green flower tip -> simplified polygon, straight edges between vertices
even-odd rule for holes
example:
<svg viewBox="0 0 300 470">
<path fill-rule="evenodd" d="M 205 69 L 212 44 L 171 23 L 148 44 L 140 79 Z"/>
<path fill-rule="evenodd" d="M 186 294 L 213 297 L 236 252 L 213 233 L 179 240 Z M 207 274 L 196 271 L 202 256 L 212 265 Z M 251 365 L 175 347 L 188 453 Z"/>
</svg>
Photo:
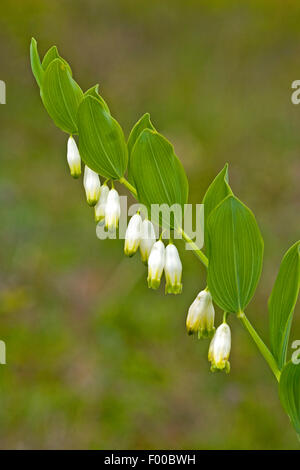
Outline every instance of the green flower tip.
<svg viewBox="0 0 300 470">
<path fill-rule="evenodd" d="M 130 258 L 134 256 L 136 252 L 137 251 L 134 251 L 130 250 L 130 251 L 126 249 L 124 249 L 124 254 L 128 257 Z"/>
<path fill-rule="evenodd" d="M 96 216 L 95 214 L 95 222 L 99 223 L 99 222 L 103 221 L 105 217 L 103 215 L 101 216 Z"/>
<path fill-rule="evenodd" d="M 97 200 L 93 199 L 87 199 L 87 202 L 90 207 L 94 207 L 97 203 Z"/>
<path fill-rule="evenodd" d="M 210 339 L 214 336 L 215 330 L 214 326 L 213 328 L 209 330 L 207 329 L 199 329 L 198 334 L 198 339 Z"/>
<path fill-rule="evenodd" d="M 228 361 L 226 361 L 223 366 L 217 366 L 214 364 L 213 363 L 210 369 L 212 373 L 217 372 L 225 371 L 227 375 L 228 374 L 230 373 L 230 362 Z"/>
<path fill-rule="evenodd" d="M 156 290 L 157 289 L 159 288 L 160 284 L 160 279 L 152 279 L 148 277 L 147 279 L 148 283 L 148 287 Z"/>
<path fill-rule="evenodd" d="M 165 287 L 165 294 L 181 294 L 182 292 L 182 285 L 181 283 L 176 285 L 172 285 L 167 283 Z"/>
</svg>

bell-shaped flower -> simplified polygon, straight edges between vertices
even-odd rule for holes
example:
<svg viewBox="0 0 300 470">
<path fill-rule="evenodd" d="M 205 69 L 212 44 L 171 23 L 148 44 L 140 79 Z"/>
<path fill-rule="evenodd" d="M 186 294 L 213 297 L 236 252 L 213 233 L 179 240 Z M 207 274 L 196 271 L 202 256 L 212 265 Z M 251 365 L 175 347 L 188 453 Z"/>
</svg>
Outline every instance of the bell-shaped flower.
<svg viewBox="0 0 300 470">
<path fill-rule="evenodd" d="M 133 256 L 136 252 L 138 249 L 140 244 L 141 234 L 142 219 L 139 213 L 135 213 L 131 218 L 128 224 L 125 236 L 124 253 L 128 256 Z"/>
<path fill-rule="evenodd" d="M 199 338 L 211 337 L 215 330 L 214 326 L 214 322 L 215 312 L 210 292 L 207 290 L 202 290 L 197 296 L 189 308 L 189 309 L 186 321 L 186 326 L 188 334 L 194 334 L 198 333 Z"/>
<path fill-rule="evenodd" d="M 149 256 L 152 248 L 156 240 L 155 231 L 154 227 L 152 223 L 152 222 L 147 219 L 145 219 L 142 223 L 141 229 L 140 250 L 141 257 L 142 261 L 146 264 L 148 261 Z"/>
<path fill-rule="evenodd" d="M 157 289 L 159 287 L 165 263 L 165 247 L 163 242 L 160 240 L 155 242 L 151 250 L 148 261 L 148 277 L 147 279 L 149 288 Z"/>
<path fill-rule="evenodd" d="M 105 209 L 107 201 L 109 190 L 108 186 L 104 183 L 101 187 L 99 200 L 95 206 L 95 221 L 98 222 L 102 221 L 105 217 Z"/>
<path fill-rule="evenodd" d="M 223 322 L 217 329 L 209 347 L 208 358 L 209 362 L 211 362 L 211 371 L 224 370 L 228 373 L 230 369 L 229 357 L 231 348 L 231 333 L 230 328 L 227 323 Z"/>
<path fill-rule="evenodd" d="M 114 188 L 109 191 L 105 207 L 105 225 L 107 229 L 111 231 L 117 228 L 120 216 L 121 209 L 120 208 L 120 200 L 118 192 L 117 192 Z"/>
<path fill-rule="evenodd" d="M 85 166 L 84 174 L 83 183 L 85 190 L 87 202 L 90 206 L 95 206 L 99 199 L 100 195 L 100 191 L 101 185 L 100 180 L 98 174 L 91 169 L 87 166 Z"/>
<path fill-rule="evenodd" d="M 177 248 L 173 243 L 168 243 L 170 244 L 166 247 L 165 256 L 165 264 L 164 268 L 166 280 L 165 293 L 169 293 L 178 294 L 182 292 L 182 285 L 181 281 L 182 275 L 182 265 Z"/>
<path fill-rule="evenodd" d="M 70 136 L 67 143 L 67 160 L 70 170 L 71 176 L 74 178 L 78 178 L 81 174 L 81 160 L 78 148 L 76 142 L 72 136 Z"/>
</svg>

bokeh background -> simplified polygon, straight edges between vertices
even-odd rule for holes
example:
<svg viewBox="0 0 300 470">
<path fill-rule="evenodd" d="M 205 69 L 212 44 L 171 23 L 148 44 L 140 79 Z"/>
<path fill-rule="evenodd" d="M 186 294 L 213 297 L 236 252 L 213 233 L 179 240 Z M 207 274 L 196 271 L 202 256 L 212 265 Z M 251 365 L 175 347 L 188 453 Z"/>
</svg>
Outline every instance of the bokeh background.
<svg viewBox="0 0 300 470">
<path fill-rule="evenodd" d="M 249 316 L 267 342 L 268 338 L 267 301 L 282 255 L 299 237 L 300 186 L 300 108 L 291 103 L 291 82 L 300 78 L 300 4 L 293 1 L 227 1 L 55 0 L 13 0 L 1 2 L 0 29 L 0 78 L 7 83 L 7 105 L 0 105 L 0 338 L 7 343 L 7 365 L 0 366 L 0 448 L 179 449 L 298 449 L 298 441 L 280 405 L 274 378 L 249 337 L 235 318 L 230 319 L 233 338 L 230 375 L 210 373 L 207 358 L 208 343 L 191 339 L 185 333 L 185 318 L 188 307 L 198 292 L 205 287 L 205 271 L 191 252 L 181 251 L 184 267 L 184 290 L 181 296 L 165 296 L 163 291 L 148 291 L 145 270 L 138 258 L 124 259 L 122 241 L 99 241 L 96 237 L 92 211 L 86 205 L 81 181 L 75 181 L 69 176 L 66 161 L 66 136 L 54 126 L 43 107 L 29 66 L 29 44 L 32 36 L 36 37 L 41 55 L 54 43 L 72 66 L 75 78 L 84 90 L 99 82 L 101 92 L 127 135 L 135 122 L 146 111 L 150 112 L 154 125 L 172 141 L 189 177 L 191 202 L 200 202 L 209 183 L 227 161 L 230 166 L 230 180 L 234 191 L 255 213 L 265 240 L 265 257 L 262 277 L 255 297 L 248 308 Z M 292 332 L 292 340 L 300 338 L 299 304 Z"/>
</svg>

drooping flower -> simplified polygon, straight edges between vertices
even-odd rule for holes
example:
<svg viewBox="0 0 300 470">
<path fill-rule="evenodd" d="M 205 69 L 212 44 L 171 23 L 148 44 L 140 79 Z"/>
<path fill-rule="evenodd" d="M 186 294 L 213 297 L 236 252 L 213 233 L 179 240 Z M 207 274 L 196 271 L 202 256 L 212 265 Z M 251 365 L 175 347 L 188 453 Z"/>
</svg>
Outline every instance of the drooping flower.
<svg viewBox="0 0 300 470">
<path fill-rule="evenodd" d="M 156 240 L 155 231 L 152 222 L 147 219 L 145 219 L 142 223 L 141 230 L 140 251 L 142 261 L 146 264 L 148 261 L 149 256 L 152 248 Z"/>
<path fill-rule="evenodd" d="M 211 362 L 211 371 L 224 370 L 228 373 L 230 370 L 230 365 L 229 358 L 231 347 L 231 333 L 230 328 L 227 323 L 223 322 L 217 329 L 209 347 L 208 358 L 209 362 Z"/>
<path fill-rule="evenodd" d="M 149 288 L 157 289 L 159 287 L 165 263 L 165 247 L 163 242 L 160 240 L 154 243 L 149 256 L 148 263 L 148 277 L 147 279 Z"/>
<path fill-rule="evenodd" d="M 107 201 L 109 190 L 108 186 L 104 183 L 101 187 L 100 192 L 100 196 L 98 201 L 96 205 L 95 206 L 95 221 L 98 222 L 102 221 L 105 217 L 105 209 Z"/>
<path fill-rule="evenodd" d="M 204 337 L 211 337 L 215 330 L 214 326 L 214 322 L 215 312 L 210 292 L 208 290 L 203 290 L 198 294 L 196 298 L 191 305 L 189 309 L 186 321 L 186 326 L 188 334 L 194 334 L 198 333 L 199 338 Z"/>
<path fill-rule="evenodd" d="M 67 160 L 70 170 L 71 176 L 74 178 L 78 178 L 81 174 L 81 160 L 78 148 L 76 142 L 72 136 L 70 136 L 67 143 Z"/>
<path fill-rule="evenodd" d="M 120 200 L 118 192 L 117 192 L 114 188 L 109 191 L 105 207 L 105 225 L 108 230 L 112 230 L 117 229 L 120 216 L 121 209 L 120 208 Z"/>
<path fill-rule="evenodd" d="M 84 174 L 83 183 L 85 190 L 87 202 L 90 206 L 95 206 L 99 199 L 100 195 L 100 191 L 101 185 L 100 180 L 98 174 L 91 169 L 86 165 L 85 167 Z"/>
<path fill-rule="evenodd" d="M 181 281 L 182 275 L 182 265 L 177 248 L 173 243 L 168 243 L 170 244 L 166 247 L 165 256 L 165 264 L 164 268 L 166 280 L 165 293 L 169 293 L 178 294 L 182 292 L 182 285 Z"/>
<path fill-rule="evenodd" d="M 131 218 L 128 224 L 125 236 L 124 253 L 128 256 L 133 256 L 139 248 L 141 237 L 141 233 L 142 219 L 139 213 L 135 213 Z"/>
</svg>

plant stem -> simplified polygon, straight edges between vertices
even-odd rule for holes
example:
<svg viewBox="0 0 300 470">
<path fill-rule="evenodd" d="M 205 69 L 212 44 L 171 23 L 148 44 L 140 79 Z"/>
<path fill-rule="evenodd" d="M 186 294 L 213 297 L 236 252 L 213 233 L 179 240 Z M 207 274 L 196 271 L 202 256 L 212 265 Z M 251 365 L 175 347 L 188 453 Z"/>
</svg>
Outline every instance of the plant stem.
<svg viewBox="0 0 300 470">
<path fill-rule="evenodd" d="M 119 180 L 119 182 L 125 186 L 134 196 L 136 199 L 137 197 L 137 192 L 133 185 L 130 184 L 126 179 L 127 178 L 121 177 Z"/>
<path fill-rule="evenodd" d="M 181 229 L 181 233 L 185 241 L 189 243 L 193 249 L 194 254 L 198 257 L 205 267 L 208 268 L 208 259 L 206 256 L 192 239 Z"/>
<path fill-rule="evenodd" d="M 278 382 L 279 381 L 281 372 L 280 371 L 273 356 L 268 348 L 258 334 L 248 319 L 244 312 L 240 312 L 237 316 L 241 321 L 246 329 L 249 333 L 256 344 L 259 350 L 265 359 L 275 376 Z"/>
</svg>

